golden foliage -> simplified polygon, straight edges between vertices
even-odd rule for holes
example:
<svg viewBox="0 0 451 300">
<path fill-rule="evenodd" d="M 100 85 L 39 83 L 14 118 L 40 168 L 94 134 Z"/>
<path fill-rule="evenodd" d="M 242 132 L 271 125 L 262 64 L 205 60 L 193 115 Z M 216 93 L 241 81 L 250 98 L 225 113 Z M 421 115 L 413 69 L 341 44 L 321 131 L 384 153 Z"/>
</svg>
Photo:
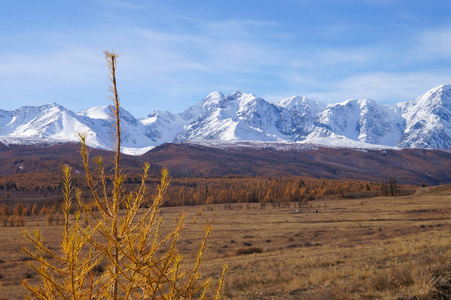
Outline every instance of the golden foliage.
<svg viewBox="0 0 451 300">
<path fill-rule="evenodd" d="M 160 210 L 164 195 L 170 182 L 167 168 L 162 170 L 160 184 L 149 208 L 141 209 L 148 196 L 146 181 L 148 176 L 149 164 L 144 165 L 141 183 L 134 191 L 126 193 L 123 186 L 124 178 L 121 172 L 120 161 L 121 140 L 120 135 L 119 99 L 116 86 L 116 65 L 117 53 L 104 51 L 110 72 L 113 125 L 115 132 L 115 170 L 111 191 L 109 191 L 103 160 L 100 156 L 93 159 L 96 165 L 95 174 L 91 173 L 89 151 L 86 144 L 87 134 L 80 134 L 80 148 L 86 179 L 92 198 L 91 203 L 83 200 L 81 190 L 77 189 L 73 192 L 69 166 L 63 166 L 64 179 L 63 184 L 64 206 L 63 204 L 64 228 L 60 252 L 56 252 L 45 246 L 41 234 L 37 230 L 34 235 L 26 234 L 27 238 L 35 245 L 37 252 L 26 251 L 35 261 L 31 266 L 42 278 L 42 286 L 32 286 L 25 280 L 24 284 L 30 292 L 28 299 L 186 299 L 195 297 L 204 298 L 208 297 L 221 298 L 225 272 L 225 267 L 215 293 L 209 292 L 210 279 L 201 280 L 199 268 L 210 233 L 210 227 L 207 223 L 205 236 L 202 241 L 194 264 L 190 269 L 183 268 L 183 261 L 177 250 L 177 244 L 185 215 L 181 217 L 178 225 L 167 236 L 160 233 L 161 220 Z M 77 202 L 79 209 L 73 216 L 72 213 L 74 198 Z"/>
</svg>

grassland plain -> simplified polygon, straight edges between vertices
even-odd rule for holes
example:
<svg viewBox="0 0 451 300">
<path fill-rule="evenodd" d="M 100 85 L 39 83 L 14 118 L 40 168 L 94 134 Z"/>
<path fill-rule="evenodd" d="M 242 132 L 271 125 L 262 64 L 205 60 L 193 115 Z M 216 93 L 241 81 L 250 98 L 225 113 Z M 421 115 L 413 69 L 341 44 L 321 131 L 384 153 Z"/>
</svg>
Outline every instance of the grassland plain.
<svg viewBox="0 0 451 300">
<path fill-rule="evenodd" d="M 333 198 L 311 201 L 308 206 L 300 208 L 276 208 L 254 204 L 169 207 L 163 209 L 164 231 L 173 228 L 182 211 L 186 210 L 187 216 L 178 249 L 188 262 L 194 263 L 199 239 L 204 235 L 204 224 L 208 221 L 212 228 L 212 234 L 201 271 L 206 277 L 219 278 L 223 264 L 227 263 L 229 267 L 225 289 L 226 297 L 232 299 L 416 299 L 449 299 L 451 293 L 451 185 L 419 189 L 413 196 L 354 199 Z M 58 248 L 62 226 L 47 226 L 45 215 L 25 217 L 25 227 L 0 227 L 0 278 L 1 286 L 0 299 L 23 299 L 26 292 L 20 281 L 27 277 L 32 283 L 40 280 L 27 265 L 29 258 L 20 248 L 32 246 L 23 236 L 23 230 L 32 231 L 38 227 L 51 249 Z"/>
</svg>

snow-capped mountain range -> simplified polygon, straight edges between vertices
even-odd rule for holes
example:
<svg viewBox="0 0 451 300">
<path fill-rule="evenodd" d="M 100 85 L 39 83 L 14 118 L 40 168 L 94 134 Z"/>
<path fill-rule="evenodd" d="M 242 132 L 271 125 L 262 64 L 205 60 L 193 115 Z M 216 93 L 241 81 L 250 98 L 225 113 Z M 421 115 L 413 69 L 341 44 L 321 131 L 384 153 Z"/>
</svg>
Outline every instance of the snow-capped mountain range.
<svg viewBox="0 0 451 300">
<path fill-rule="evenodd" d="M 432 89 L 416 99 L 394 105 L 382 105 L 370 99 L 354 99 L 335 104 L 326 104 L 300 96 L 296 96 L 271 103 L 261 98 L 238 91 L 230 95 L 213 92 L 204 99 L 199 101 L 182 113 L 175 114 L 165 111 L 155 111 L 143 119 L 138 119 L 122 108 L 120 112 L 121 120 L 123 153 L 141 154 L 162 143 L 169 142 L 211 143 L 216 144 L 247 142 L 294 144 L 307 144 L 337 147 L 370 148 L 396 147 L 401 148 L 428 148 L 451 149 L 451 85 L 442 85 Z M 31 144 L 67 142 L 78 142 L 78 132 L 88 132 L 88 145 L 98 148 L 111 149 L 113 131 L 111 127 L 110 110 L 108 106 L 95 107 L 75 113 L 57 104 L 49 104 L 41 106 L 25 106 L 12 111 L 0 110 L 0 142 L 7 144 L 12 143 Z"/>
</svg>

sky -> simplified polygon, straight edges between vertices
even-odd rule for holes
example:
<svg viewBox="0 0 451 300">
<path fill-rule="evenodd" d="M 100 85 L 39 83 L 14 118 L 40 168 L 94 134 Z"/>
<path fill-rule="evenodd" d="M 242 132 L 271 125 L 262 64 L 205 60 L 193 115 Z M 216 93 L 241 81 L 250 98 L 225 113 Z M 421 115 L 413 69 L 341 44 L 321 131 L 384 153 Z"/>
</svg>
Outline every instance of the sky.
<svg viewBox="0 0 451 300">
<path fill-rule="evenodd" d="M 354 98 L 371 98 L 382 104 L 392 104 L 416 98 L 435 86 L 451 83 L 451 1 L 396 0 L 169 0 L 0 0 L 0 109 L 11 110 L 27 105 L 40 105 L 58 103 L 75 112 L 98 105 L 108 105 L 108 70 L 103 54 L 104 49 L 119 52 L 117 76 L 121 106 L 137 117 L 144 117 L 156 110 L 167 110 L 177 114 L 214 91 L 230 94 L 238 90 L 258 96 L 272 102 L 296 95 L 304 96 L 326 103 L 335 103 Z"/>
</svg>

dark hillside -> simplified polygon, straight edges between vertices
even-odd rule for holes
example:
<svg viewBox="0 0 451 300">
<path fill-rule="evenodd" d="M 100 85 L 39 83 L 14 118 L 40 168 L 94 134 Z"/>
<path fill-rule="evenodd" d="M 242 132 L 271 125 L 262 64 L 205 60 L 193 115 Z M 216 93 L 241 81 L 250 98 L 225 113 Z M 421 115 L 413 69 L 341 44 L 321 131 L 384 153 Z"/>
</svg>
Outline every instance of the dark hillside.
<svg viewBox="0 0 451 300">
<path fill-rule="evenodd" d="M 126 173 L 139 173 L 142 169 L 142 164 L 146 161 L 151 162 L 151 173 L 157 176 L 161 167 L 168 167 L 172 175 L 178 177 L 204 177 L 238 175 L 271 177 L 286 176 L 304 176 L 317 178 L 362 180 L 379 182 L 384 181 L 391 176 L 395 177 L 401 184 L 428 185 L 446 184 L 451 182 L 451 153 L 439 150 L 408 149 L 398 150 L 366 150 L 319 148 L 315 150 L 303 150 L 277 151 L 270 148 L 237 148 L 221 149 L 189 144 L 163 144 L 141 156 L 122 155 L 122 164 Z M 39 173 L 47 172 L 52 173 L 60 173 L 61 164 L 67 163 L 73 167 L 75 171 L 82 171 L 78 144 L 67 143 L 50 146 L 40 146 L 0 145 L 0 175 Z M 96 149 L 91 149 L 91 159 L 101 154 L 104 158 L 107 171 L 112 171 L 112 152 Z"/>
<path fill-rule="evenodd" d="M 292 175 L 334 179 L 350 179 L 374 181 L 383 181 L 392 175 L 401 183 L 421 185 L 423 183 L 430 185 L 442 184 L 451 182 L 451 154 L 447 152 L 438 150 L 409 149 L 397 150 L 364 150 L 321 148 L 316 150 L 300 151 L 278 151 L 262 148 L 220 149 L 188 144 L 164 144 L 144 154 L 143 158 L 160 166 L 167 166 L 173 174 L 180 176 L 215 176 L 240 174 L 240 175 L 263 176 L 271 177 Z"/>
</svg>

